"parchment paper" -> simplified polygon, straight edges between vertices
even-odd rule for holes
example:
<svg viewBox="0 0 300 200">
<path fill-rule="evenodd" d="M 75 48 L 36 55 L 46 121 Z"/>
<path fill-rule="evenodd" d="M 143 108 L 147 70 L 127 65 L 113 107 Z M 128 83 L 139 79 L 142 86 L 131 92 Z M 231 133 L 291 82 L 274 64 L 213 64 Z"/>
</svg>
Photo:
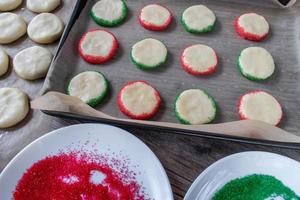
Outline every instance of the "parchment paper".
<svg viewBox="0 0 300 200">
<path fill-rule="evenodd" d="M 150 1 L 145 0 L 126 0 L 130 11 L 128 19 L 122 26 L 108 29 L 115 34 L 119 41 L 120 47 L 118 54 L 113 60 L 103 65 L 91 65 L 83 61 L 79 56 L 77 50 L 77 44 L 83 33 L 92 28 L 100 28 L 87 14 L 96 0 L 90 0 L 87 4 L 80 17 L 73 28 L 47 78 L 43 92 L 50 90 L 64 92 L 71 77 L 80 72 L 87 70 L 99 71 L 105 74 L 111 83 L 110 95 L 97 109 L 117 117 L 123 117 L 116 105 L 116 98 L 121 86 L 129 81 L 142 79 L 147 81 L 160 91 L 163 101 L 162 107 L 154 120 L 173 122 L 177 122 L 172 107 L 177 94 L 186 89 L 195 88 L 204 89 L 215 98 L 219 106 L 218 116 L 214 123 L 238 120 L 238 116 L 236 107 L 238 99 L 241 95 L 251 90 L 261 89 L 270 92 L 282 103 L 284 110 L 284 120 L 280 126 L 288 131 L 300 135 L 300 115 L 298 111 L 300 103 L 300 88 L 299 84 L 300 76 L 299 50 L 300 44 L 300 7 L 294 7 L 287 9 L 281 9 L 268 1 L 255 0 L 251 1 L 243 0 L 205 0 L 201 1 L 191 0 L 163 0 L 159 3 L 166 5 L 174 15 L 174 21 L 167 31 L 159 32 L 154 32 L 143 29 L 138 23 L 137 19 L 138 11 Z M 239 74 L 236 65 L 236 59 L 241 50 L 250 46 L 260 46 L 269 50 L 274 57 L 276 64 L 276 71 L 274 76 L 269 80 L 261 82 L 253 82 L 246 79 Z M 219 64 L 217 72 L 213 76 L 201 77 L 191 76 L 183 71 L 180 65 L 179 59 L 182 49 L 189 45 L 198 43 L 207 44 L 216 50 L 219 56 Z M 130 47 L 140 40 L 149 37 L 159 39 L 165 43 L 170 54 L 166 65 L 157 71 L 142 71 L 136 68 L 129 59 Z M 217 16 L 216 28 L 210 34 L 194 35 L 186 32 L 181 25 L 179 19 L 185 8 L 198 3 L 203 3 L 213 10 Z M 253 42 L 242 39 L 236 34 L 233 25 L 235 18 L 246 12 L 256 12 L 265 16 L 271 25 L 271 36 L 262 42 Z"/>
<path fill-rule="evenodd" d="M 4 167 L 4 163 L 6 163 L 6 159 L 12 156 L 27 144 L 40 135 L 44 132 L 45 127 L 48 127 L 50 122 L 49 117 L 45 117 L 40 111 L 31 111 L 27 118 L 15 127 L 4 130 L 0 130 L 0 170 Z M 21 89 L 29 95 L 30 99 L 34 99 L 38 94 L 42 87 L 44 79 L 33 81 L 27 81 L 19 78 L 12 68 L 12 60 L 15 55 L 20 51 L 28 47 L 36 45 L 42 46 L 48 48 L 54 55 L 58 44 L 58 41 L 52 44 L 46 45 L 40 45 L 35 43 L 29 39 L 27 35 L 25 35 L 14 43 L 6 45 L 0 45 L 0 48 L 3 48 L 8 54 L 10 58 L 10 66 L 9 71 L 7 74 L 0 78 L 0 87 L 15 87 Z M 55 14 L 66 24 L 68 22 L 72 12 L 76 3 L 76 0 L 62 0 L 62 4 L 55 11 L 51 12 Z M 38 13 L 34 13 L 26 9 L 26 1 L 24 0 L 22 5 L 15 10 L 11 11 L 22 16 L 28 25 L 31 20 Z"/>
</svg>

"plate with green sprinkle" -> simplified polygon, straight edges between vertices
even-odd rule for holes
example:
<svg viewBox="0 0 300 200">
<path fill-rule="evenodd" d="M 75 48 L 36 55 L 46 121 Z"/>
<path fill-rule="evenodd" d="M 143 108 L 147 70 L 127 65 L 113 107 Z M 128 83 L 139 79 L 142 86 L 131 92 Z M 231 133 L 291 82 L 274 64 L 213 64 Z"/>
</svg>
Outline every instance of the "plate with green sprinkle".
<svg viewBox="0 0 300 200">
<path fill-rule="evenodd" d="M 253 151 L 234 154 L 226 157 L 213 164 L 200 174 L 188 191 L 184 199 L 185 200 L 241 200 L 239 199 L 248 200 L 300 200 L 300 189 L 299 185 L 300 175 L 300 163 L 290 158 L 281 155 L 265 152 Z"/>
</svg>

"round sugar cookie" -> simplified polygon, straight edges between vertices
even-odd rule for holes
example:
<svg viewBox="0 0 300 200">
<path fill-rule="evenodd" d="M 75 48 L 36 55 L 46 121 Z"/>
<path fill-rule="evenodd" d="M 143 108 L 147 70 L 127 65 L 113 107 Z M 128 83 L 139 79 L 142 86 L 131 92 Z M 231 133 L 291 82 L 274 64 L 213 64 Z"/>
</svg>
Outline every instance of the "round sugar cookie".
<svg viewBox="0 0 300 200">
<path fill-rule="evenodd" d="M 217 107 L 214 99 L 209 94 L 202 90 L 198 89 L 191 89 L 183 91 L 181 94 L 179 94 L 175 102 L 175 104 L 174 108 L 176 116 L 181 123 L 186 124 L 194 125 L 199 124 L 204 124 L 209 123 L 215 119 L 217 111 Z"/>
<path fill-rule="evenodd" d="M 247 13 L 240 16 L 236 19 L 234 24 L 235 26 L 236 32 L 243 38 L 249 40 L 256 41 L 260 41 L 264 39 L 268 36 L 269 32 L 269 25 L 266 19 L 262 16 L 255 13 Z"/>
<path fill-rule="evenodd" d="M 28 36 L 34 41 L 41 44 L 47 44 L 55 42 L 56 40 L 60 38 L 62 34 L 64 29 L 64 25 L 62 21 L 55 15 L 51 13 L 41 13 L 33 18 L 29 24 L 27 30 Z"/>
<path fill-rule="evenodd" d="M 10 11 L 15 9 L 21 5 L 22 1 L 23 0 L 1 0 L 0 3 L 0 11 Z"/>
<path fill-rule="evenodd" d="M 148 70 L 155 69 L 163 65 L 167 61 L 168 51 L 165 45 L 160 41 L 155 39 L 149 38 L 143 40 L 138 42 L 132 47 L 131 52 L 131 59 L 135 65 L 139 68 L 144 70 Z"/>
<path fill-rule="evenodd" d="M 217 67 L 218 62 L 218 58 L 216 52 L 210 47 L 205 45 L 199 44 L 195 45 L 193 45 L 188 47 L 184 49 L 181 55 L 181 63 L 184 70 L 189 73 L 193 75 L 209 75 L 215 72 Z"/>
<path fill-rule="evenodd" d="M 0 77 L 4 75 L 8 71 L 9 63 L 9 58 L 5 51 L 1 48 L 0 49 Z"/>
<path fill-rule="evenodd" d="M 47 73 L 52 60 L 52 56 L 51 52 L 47 49 L 43 47 L 35 46 L 24 49 L 20 52 L 14 57 L 13 62 L 13 66 L 16 73 L 22 78 L 28 80 L 34 80 L 45 77 Z"/>
<path fill-rule="evenodd" d="M 112 59 L 116 54 L 119 46 L 116 37 L 110 32 L 105 30 L 95 29 L 96 30 L 91 30 L 84 34 L 81 39 L 78 46 L 78 50 L 81 57 L 86 61 L 92 64 L 100 64 Z"/>
<path fill-rule="evenodd" d="M 26 34 L 26 28 L 27 26 L 23 18 L 16 14 L 7 12 L 8 13 L 1 13 L 0 16 L 0 44 L 6 44 L 11 43 L 15 41 L 25 34 Z"/>
<path fill-rule="evenodd" d="M 135 82 L 130 82 L 124 86 L 120 91 L 118 95 L 118 105 L 121 112 L 131 118 L 143 120 L 151 118 L 158 112 L 161 102 L 161 100 L 159 92 L 145 81 L 133 81 Z"/>
<path fill-rule="evenodd" d="M 60 5 L 61 1 L 62 0 L 27 0 L 27 4 L 26 5 L 28 9 L 32 11 L 37 13 L 41 13 L 50 12 L 54 10 Z"/>
<path fill-rule="evenodd" d="M 245 49 L 241 52 L 239 56 L 237 65 L 239 70 L 243 76 L 250 80 L 256 81 L 265 80 L 269 78 L 274 73 L 275 69 L 275 64 L 272 55 L 265 49 L 261 47 L 250 47 Z"/>
<path fill-rule="evenodd" d="M 145 28 L 149 30 L 157 31 L 161 31 L 166 29 L 170 24 L 172 21 L 172 17 L 173 19 L 171 12 L 165 7 L 161 5 L 157 4 L 151 4 L 146 6 L 140 11 L 139 18 L 138 18 L 141 25 Z"/>
<path fill-rule="evenodd" d="M 0 91 L 0 102 L 1 106 L 0 111 L 0 128 L 7 128 L 11 127 L 15 125 L 24 119 L 27 115 L 29 111 L 29 105 L 28 98 L 26 94 L 20 90 L 15 88 L 1 88 Z"/>
<path fill-rule="evenodd" d="M 68 87 L 67 91 L 70 96 L 72 96 L 76 97 L 80 99 L 84 102 L 93 107 L 94 107 L 101 103 L 107 94 L 108 92 L 108 82 L 104 75 L 102 73 L 93 71 L 87 71 L 79 74 L 72 78 L 68 86 Z"/>
<path fill-rule="evenodd" d="M 90 13 L 93 20 L 98 24 L 102 26 L 109 27 L 111 27 L 119 25 L 124 22 L 127 16 L 127 6 L 124 0 L 100 0 L 93 6 Z"/>
<path fill-rule="evenodd" d="M 203 5 L 195 5 L 186 9 L 183 13 L 181 19 L 182 24 L 186 31 L 196 34 L 210 32 L 214 28 L 216 20 L 216 17 L 213 11 L 210 10 L 210 9 Z"/>
<path fill-rule="evenodd" d="M 246 94 L 241 97 L 238 103 L 238 110 L 241 120 L 246 119 L 263 121 L 272 125 L 278 125 L 282 119 L 283 115 L 283 113 L 282 108 L 280 104 L 273 96 L 268 93 L 263 91 L 257 90 L 258 91 L 253 91 Z"/>
</svg>

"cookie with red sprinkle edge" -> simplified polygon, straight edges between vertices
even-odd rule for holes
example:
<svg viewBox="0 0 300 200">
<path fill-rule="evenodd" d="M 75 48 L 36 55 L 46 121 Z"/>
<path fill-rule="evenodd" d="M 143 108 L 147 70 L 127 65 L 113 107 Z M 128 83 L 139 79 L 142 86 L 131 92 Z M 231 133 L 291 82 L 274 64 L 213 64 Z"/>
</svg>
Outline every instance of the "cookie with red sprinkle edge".
<svg viewBox="0 0 300 200">
<path fill-rule="evenodd" d="M 283 117 L 283 112 L 281 104 L 270 94 L 264 91 L 260 90 L 256 90 L 248 93 L 244 95 L 239 99 L 238 106 L 238 112 L 241 120 L 245 120 L 246 119 L 262 121 L 268 123 L 272 125 L 278 125 L 281 121 Z"/>
<path fill-rule="evenodd" d="M 211 47 L 205 45 L 199 44 L 195 45 L 192 45 L 184 49 L 181 55 L 181 64 L 184 70 L 190 74 L 195 75 L 208 75 L 212 74 L 216 71 L 218 63 L 218 59 L 217 54 Z"/>
<path fill-rule="evenodd" d="M 78 47 L 78 51 L 81 57 L 87 62 L 93 64 L 101 64 L 113 58 L 117 52 L 119 46 L 116 37 L 110 32 L 105 30 L 99 29 L 93 29 L 95 30 L 91 30 L 84 34 L 80 40 Z"/>
<path fill-rule="evenodd" d="M 258 14 L 254 13 L 247 13 L 240 16 L 236 19 L 234 24 L 236 31 L 242 38 L 253 41 L 260 41 L 264 39 L 268 36 L 270 27 L 269 28 L 269 24 L 266 19 L 262 16 Z"/>
<path fill-rule="evenodd" d="M 158 112 L 161 102 L 161 98 L 159 92 L 153 87 L 146 82 L 141 80 L 142 81 L 135 81 L 127 83 L 120 91 L 118 95 L 118 106 L 121 112 L 129 117 L 133 119 L 145 120 L 151 118 Z"/>
<path fill-rule="evenodd" d="M 96 3 L 95 3 L 91 10 L 90 14 L 93 20 L 98 24 L 102 26 L 108 27 L 112 27 L 117 26 L 123 23 L 125 20 L 128 14 L 128 9 L 126 4 L 124 0 L 101 0 Z"/>
<path fill-rule="evenodd" d="M 161 5 L 157 4 L 150 4 L 141 9 L 140 13 L 138 18 L 141 25 L 145 28 L 149 30 L 156 31 L 160 31 L 164 30 L 169 26 L 172 21 L 172 17 L 173 19 L 171 12 L 165 7 Z"/>
</svg>

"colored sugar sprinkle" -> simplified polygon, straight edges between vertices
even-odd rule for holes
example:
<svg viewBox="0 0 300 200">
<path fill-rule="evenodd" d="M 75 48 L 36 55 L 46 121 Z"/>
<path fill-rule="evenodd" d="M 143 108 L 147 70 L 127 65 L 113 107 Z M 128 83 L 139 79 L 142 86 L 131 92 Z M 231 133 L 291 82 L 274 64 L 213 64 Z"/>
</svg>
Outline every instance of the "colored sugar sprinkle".
<svg viewBox="0 0 300 200">
<path fill-rule="evenodd" d="M 300 197 L 295 194 L 291 189 L 286 186 L 280 181 L 275 178 L 275 177 L 267 175 L 261 175 L 256 174 L 252 175 L 246 176 L 245 177 L 232 180 L 228 183 L 222 188 L 213 196 L 212 200 L 300 200 Z"/>
<path fill-rule="evenodd" d="M 57 155 L 47 157 L 33 164 L 25 173 L 18 183 L 13 195 L 15 200 L 52 200 L 56 199 L 73 200 L 145 200 L 145 195 L 140 186 L 135 179 L 136 174 L 128 169 L 122 161 L 114 159 L 108 159 L 104 156 L 100 156 L 90 153 L 73 152 L 64 153 L 64 152 Z M 117 167 L 119 169 L 113 169 L 112 165 Z"/>
</svg>

